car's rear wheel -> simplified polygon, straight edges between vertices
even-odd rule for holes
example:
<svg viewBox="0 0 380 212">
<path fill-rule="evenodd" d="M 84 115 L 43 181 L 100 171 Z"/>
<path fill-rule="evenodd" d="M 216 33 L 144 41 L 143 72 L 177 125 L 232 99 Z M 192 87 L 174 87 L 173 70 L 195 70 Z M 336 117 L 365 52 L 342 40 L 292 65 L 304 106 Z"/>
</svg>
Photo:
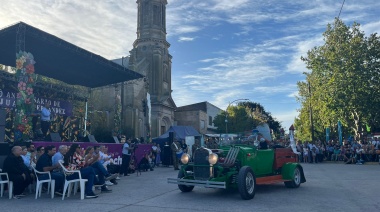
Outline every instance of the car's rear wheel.
<svg viewBox="0 0 380 212">
<path fill-rule="evenodd" d="M 191 192 L 193 190 L 194 186 L 192 186 L 182 185 L 178 184 L 178 188 L 183 192 Z M 178 174 L 178 178 L 180 179 L 184 178 L 185 175 L 184 174 L 183 170 L 181 169 Z"/>
<path fill-rule="evenodd" d="M 254 198 L 256 189 L 256 179 L 254 174 L 252 170 L 249 166 L 244 166 L 239 170 L 238 177 L 238 189 L 242 199 L 247 200 Z"/>
<path fill-rule="evenodd" d="M 298 188 L 300 186 L 301 182 L 301 171 L 299 167 L 296 167 L 294 170 L 293 176 L 293 180 L 284 182 L 285 186 L 289 188 Z"/>
</svg>

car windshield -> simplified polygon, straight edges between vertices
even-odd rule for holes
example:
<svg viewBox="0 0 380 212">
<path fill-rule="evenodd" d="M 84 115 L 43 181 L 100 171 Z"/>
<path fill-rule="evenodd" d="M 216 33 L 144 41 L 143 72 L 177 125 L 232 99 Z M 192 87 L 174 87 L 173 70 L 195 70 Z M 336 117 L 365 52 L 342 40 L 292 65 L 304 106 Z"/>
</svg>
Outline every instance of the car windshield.
<svg viewBox="0 0 380 212">
<path fill-rule="evenodd" d="M 219 146 L 223 146 L 239 144 L 253 145 L 257 138 L 255 137 L 257 136 L 238 134 L 227 134 L 223 136 L 223 134 L 219 139 Z"/>
</svg>

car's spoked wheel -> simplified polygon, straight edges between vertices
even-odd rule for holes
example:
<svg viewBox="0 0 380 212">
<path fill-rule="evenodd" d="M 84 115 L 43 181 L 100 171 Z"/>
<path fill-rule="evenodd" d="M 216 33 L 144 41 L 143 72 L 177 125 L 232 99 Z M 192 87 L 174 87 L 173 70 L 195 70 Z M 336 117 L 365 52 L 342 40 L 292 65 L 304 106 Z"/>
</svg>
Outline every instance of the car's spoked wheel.
<svg viewBox="0 0 380 212">
<path fill-rule="evenodd" d="M 253 198 L 255 194 L 255 190 L 256 182 L 255 176 L 252 170 L 249 166 L 244 166 L 239 170 L 238 179 L 238 189 L 242 199 L 248 200 Z"/>
<path fill-rule="evenodd" d="M 255 188 L 254 178 L 251 172 L 248 172 L 246 176 L 246 185 L 247 193 L 252 194 Z"/>
</svg>

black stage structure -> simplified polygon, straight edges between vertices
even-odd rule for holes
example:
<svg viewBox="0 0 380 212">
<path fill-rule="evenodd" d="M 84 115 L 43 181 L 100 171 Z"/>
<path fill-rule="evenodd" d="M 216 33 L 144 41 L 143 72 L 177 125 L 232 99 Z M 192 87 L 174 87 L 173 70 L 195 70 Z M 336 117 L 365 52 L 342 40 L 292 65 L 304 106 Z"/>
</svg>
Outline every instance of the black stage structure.
<svg viewBox="0 0 380 212">
<path fill-rule="evenodd" d="M 32 53 L 36 61 L 35 68 L 35 73 L 44 76 L 58 80 L 71 85 L 78 85 L 86 87 L 90 89 L 110 85 L 115 85 L 122 82 L 138 79 L 144 76 L 122 66 L 70 43 L 53 35 L 22 22 L 20 22 L 0 30 L 0 64 L 8 66 L 15 67 L 16 61 L 16 54 L 20 51 L 28 52 Z"/>
<path fill-rule="evenodd" d="M 20 51 L 24 51 L 32 53 L 37 62 L 35 65 L 36 74 L 45 76 L 62 81 L 68 84 L 75 85 L 79 85 L 91 88 L 100 87 L 121 82 L 142 78 L 142 75 L 113 62 L 70 43 L 53 35 L 22 22 L 15 24 L 0 30 L 0 64 L 15 67 L 16 53 Z"/>
</svg>

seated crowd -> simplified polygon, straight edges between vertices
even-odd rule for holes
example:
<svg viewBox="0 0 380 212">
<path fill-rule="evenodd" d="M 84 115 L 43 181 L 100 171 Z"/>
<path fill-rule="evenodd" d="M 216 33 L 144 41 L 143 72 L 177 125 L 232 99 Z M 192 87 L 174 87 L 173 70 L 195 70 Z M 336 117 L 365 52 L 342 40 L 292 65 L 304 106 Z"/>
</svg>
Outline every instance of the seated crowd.
<svg viewBox="0 0 380 212">
<path fill-rule="evenodd" d="M 25 196 L 24 190 L 30 185 L 35 183 L 36 177 L 33 169 L 42 172 L 50 172 L 51 178 L 55 180 L 55 194 L 62 195 L 65 178 L 68 180 L 72 179 L 79 178 L 77 173 L 65 176 L 61 168 L 59 161 L 63 161 L 64 167 L 69 170 L 79 170 L 83 179 L 87 179 L 85 190 L 85 194 L 86 198 L 94 198 L 98 197 L 93 190 L 93 186 L 96 185 L 102 193 L 107 193 L 112 191 L 106 186 L 117 184 L 116 179 L 119 179 L 119 165 L 113 164 L 111 159 L 112 155 L 107 154 L 107 147 L 103 145 L 94 147 L 90 146 L 84 151 L 77 142 L 70 145 L 72 146 L 60 145 L 57 151 L 55 146 L 39 146 L 36 153 L 35 147 L 32 143 L 28 142 L 26 146 L 15 146 L 11 149 L 11 153 L 4 161 L 2 172 L 8 173 L 9 179 L 14 184 L 13 193 L 15 199 Z M 38 176 L 40 180 L 48 179 L 48 174 L 43 174 Z"/>
<path fill-rule="evenodd" d="M 339 142 L 329 141 L 326 145 L 319 141 L 315 143 L 317 144 L 307 142 L 303 144 L 300 142 L 298 142 L 297 147 L 297 151 L 301 153 L 299 156 L 299 161 L 306 163 L 316 163 L 324 161 L 322 160 L 333 161 L 342 161 L 348 164 L 362 164 L 366 162 L 378 162 L 380 158 L 380 141 L 377 137 L 373 139 L 368 141 L 367 140 L 350 142 L 344 139 L 342 145 L 339 144 Z"/>
</svg>

